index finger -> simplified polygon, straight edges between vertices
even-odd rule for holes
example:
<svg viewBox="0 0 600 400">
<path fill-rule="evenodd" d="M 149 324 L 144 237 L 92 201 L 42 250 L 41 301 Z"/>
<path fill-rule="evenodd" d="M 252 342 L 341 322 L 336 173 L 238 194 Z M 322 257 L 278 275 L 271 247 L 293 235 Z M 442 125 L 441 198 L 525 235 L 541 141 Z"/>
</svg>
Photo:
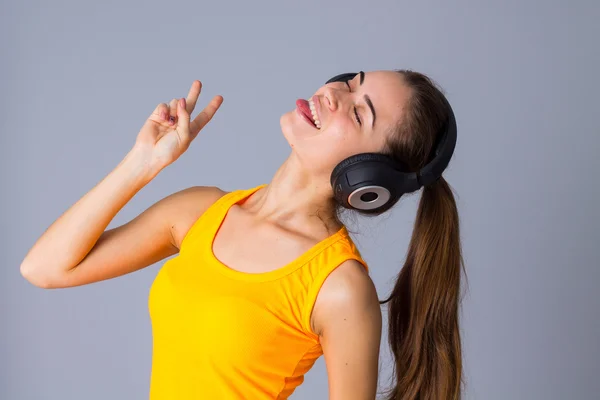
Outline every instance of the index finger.
<svg viewBox="0 0 600 400">
<path fill-rule="evenodd" d="M 191 113 L 194 109 L 196 105 L 200 92 L 201 92 L 202 84 L 199 80 L 195 80 L 192 84 L 186 99 L 186 112 Z"/>
</svg>

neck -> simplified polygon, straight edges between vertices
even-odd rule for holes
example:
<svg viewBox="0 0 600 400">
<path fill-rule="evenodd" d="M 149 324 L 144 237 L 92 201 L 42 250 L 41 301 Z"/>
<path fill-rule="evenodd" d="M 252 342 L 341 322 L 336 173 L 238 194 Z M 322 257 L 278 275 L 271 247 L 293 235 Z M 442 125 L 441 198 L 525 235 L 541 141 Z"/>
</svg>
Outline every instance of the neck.
<svg viewBox="0 0 600 400">
<path fill-rule="evenodd" d="M 292 153 L 288 158 L 278 169 L 268 185 L 257 192 L 248 206 L 248 210 L 258 219 L 275 223 L 293 230 L 302 231 L 324 228 L 328 231 L 336 231 L 342 227 L 335 219 L 332 189 L 329 182 L 329 176 L 318 176 L 312 175 L 302 167 Z M 319 224 L 322 228 L 316 228 Z"/>
</svg>

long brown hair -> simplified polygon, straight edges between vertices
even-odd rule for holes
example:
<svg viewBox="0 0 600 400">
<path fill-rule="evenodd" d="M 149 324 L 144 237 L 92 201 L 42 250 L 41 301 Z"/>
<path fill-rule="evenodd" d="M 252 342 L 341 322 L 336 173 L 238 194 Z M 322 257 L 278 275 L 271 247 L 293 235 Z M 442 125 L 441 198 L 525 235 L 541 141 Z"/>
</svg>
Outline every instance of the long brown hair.
<svg viewBox="0 0 600 400">
<path fill-rule="evenodd" d="M 461 341 L 459 327 L 459 312 L 461 281 L 461 271 L 465 270 L 461 250 L 458 212 L 452 189 L 444 178 L 440 177 L 437 181 L 423 188 L 405 263 L 398 275 L 390 296 L 379 304 L 389 303 L 389 321 L 388 340 L 395 361 L 392 387 L 384 392 L 385 400 L 461 400 L 463 380 Z M 449 114 L 442 92 L 430 78 L 423 74 L 408 70 L 396 70 L 412 90 L 412 95 L 405 107 L 403 120 L 396 126 L 382 152 L 404 165 L 412 172 L 420 169 L 430 160 L 435 141 Z M 347 210 L 336 204 L 336 219 L 340 222 L 340 215 Z M 371 213 L 363 215 L 370 217 L 380 215 Z"/>
</svg>

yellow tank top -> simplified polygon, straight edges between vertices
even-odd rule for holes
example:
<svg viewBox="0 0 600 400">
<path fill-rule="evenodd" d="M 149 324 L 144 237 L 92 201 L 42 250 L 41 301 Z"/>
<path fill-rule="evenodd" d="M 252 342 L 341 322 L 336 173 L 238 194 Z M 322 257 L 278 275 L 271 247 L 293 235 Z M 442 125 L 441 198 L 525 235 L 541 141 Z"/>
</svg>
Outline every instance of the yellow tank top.
<svg viewBox="0 0 600 400">
<path fill-rule="evenodd" d="M 184 238 L 178 255 L 166 261 L 158 273 L 149 291 L 149 311 L 152 325 L 153 343 L 152 367 L 150 382 L 150 400 L 238 400 L 278 400 L 287 399 L 304 380 L 304 376 L 322 354 L 319 338 L 310 328 L 311 311 L 319 290 L 329 273 L 347 259 L 355 259 L 362 263 L 368 273 L 368 267 L 344 227 L 334 234 L 318 243 L 292 262 L 278 269 L 263 273 L 247 273 L 231 269 L 219 261 L 212 251 L 212 242 L 230 206 L 240 204 L 266 183 L 253 188 L 229 192 L 212 204 L 192 226 Z"/>
</svg>

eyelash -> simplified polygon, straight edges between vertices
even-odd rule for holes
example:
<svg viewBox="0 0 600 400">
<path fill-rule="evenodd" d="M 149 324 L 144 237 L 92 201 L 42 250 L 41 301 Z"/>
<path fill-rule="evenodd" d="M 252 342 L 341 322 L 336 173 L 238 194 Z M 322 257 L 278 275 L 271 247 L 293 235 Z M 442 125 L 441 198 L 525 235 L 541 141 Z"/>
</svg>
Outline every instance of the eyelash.
<svg viewBox="0 0 600 400">
<path fill-rule="evenodd" d="M 358 123 L 362 126 L 362 124 L 356 109 L 356 107 L 354 107 L 354 111 L 355 117 Z M 347 85 L 349 90 L 351 90 L 351 88 L 348 81 L 346 81 L 346 85 Z"/>
</svg>

